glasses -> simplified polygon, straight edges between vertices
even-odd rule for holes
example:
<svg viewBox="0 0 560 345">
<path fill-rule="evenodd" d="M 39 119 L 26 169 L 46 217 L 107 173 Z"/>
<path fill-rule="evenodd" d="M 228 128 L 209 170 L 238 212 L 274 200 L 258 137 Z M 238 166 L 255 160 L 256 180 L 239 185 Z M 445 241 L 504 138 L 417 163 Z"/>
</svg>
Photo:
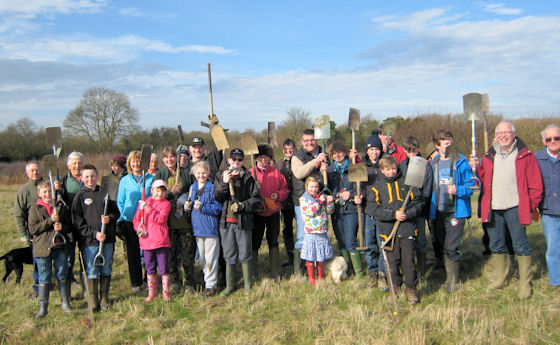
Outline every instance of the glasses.
<svg viewBox="0 0 560 345">
<path fill-rule="evenodd" d="M 545 138 L 545 142 L 549 143 L 553 141 L 553 140 L 558 142 L 559 140 L 560 142 L 560 136 L 553 136 L 555 137 L 551 137 Z"/>
<path fill-rule="evenodd" d="M 237 162 L 243 162 L 244 160 L 244 158 L 231 158 L 232 161 Z"/>
<path fill-rule="evenodd" d="M 512 131 L 499 131 L 494 133 L 497 135 L 500 135 L 511 134 L 514 132 Z"/>
</svg>

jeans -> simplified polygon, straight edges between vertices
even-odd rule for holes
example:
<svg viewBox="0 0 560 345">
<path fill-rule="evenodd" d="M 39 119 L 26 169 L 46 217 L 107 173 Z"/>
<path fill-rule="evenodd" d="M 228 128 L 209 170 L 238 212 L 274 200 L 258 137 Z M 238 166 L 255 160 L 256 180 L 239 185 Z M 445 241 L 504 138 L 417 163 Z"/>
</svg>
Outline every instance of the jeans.
<svg viewBox="0 0 560 345">
<path fill-rule="evenodd" d="M 549 275 L 550 285 L 560 286 L 560 216 L 542 215 L 541 222 L 547 245 L 546 258 Z"/>
<path fill-rule="evenodd" d="M 357 213 L 352 213 L 350 214 L 337 214 L 332 216 L 333 229 L 338 243 L 339 250 L 356 251 L 357 243 L 357 226 L 358 222 Z"/>
<path fill-rule="evenodd" d="M 417 235 L 414 243 L 415 243 L 416 250 L 417 252 L 426 253 L 427 251 L 427 241 L 425 229 L 426 225 L 426 218 L 421 216 L 417 216 L 415 220 L 415 223 L 417 227 Z"/>
<path fill-rule="evenodd" d="M 434 231 L 438 245 L 443 248 L 443 252 L 448 259 L 455 262 L 459 261 L 462 254 L 460 249 L 464 227 L 466 222 L 465 218 L 455 218 L 453 213 L 449 213 L 438 211 L 436 211 L 436 218 L 434 221 Z"/>
<path fill-rule="evenodd" d="M 38 271 L 38 278 L 39 284 L 50 284 L 51 280 L 53 263 L 54 263 L 55 273 L 56 278 L 60 281 L 66 281 L 67 271 L 68 262 L 67 261 L 68 257 L 64 248 L 57 249 L 53 249 L 48 257 L 41 257 L 35 258 L 37 263 Z"/>
<path fill-rule="evenodd" d="M 303 242 L 304 234 L 304 223 L 301 212 L 300 206 L 294 206 L 295 215 L 296 223 L 296 239 L 294 247 L 297 249 L 301 250 Z"/>
<path fill-rule="evenodd" d="M 515 254 L 519 256 L 527 256 L 532 254 L 532 252 L 528 242 L 525 227 L 520 224 L 518 213 L 518 207 L 514 207 L 506 210 L 492 210 L 491 222 L 489 222 L 488 231 L 490 238 L 490 248 L 492 253 L 499 254 L 508 253 L 505 238 L 505 224 L 510 232 Z"/>
<path fill-rule="evenodd" d="M 85 262 L 84 263 L 88 279 L 100 279 L 100 273 L 102 277 L 110 277 L 112 274 L 112 262 L 114 250 L 114 243 L 105 243 L 103 247 L 103 255 L 105 259 L 105 264 L 101 267 L 95 266 L 94 261 L 95 257 L 99 251 L 99 246 L 88 246 L 82 248 Z"/>
<path fill-rule="evenodd" d="M 368 267 L 368 273 L 380 271 L 385 272 L 385 265 L 383 256 L 379 249 L 380 247 L 380 242 L 377 235 L 377 230 L 375 220 L 373 217 L 364 214 L 364 236 L 365 246 L 369 248 L 364 252 L 365 259 Z"/>
</svg>

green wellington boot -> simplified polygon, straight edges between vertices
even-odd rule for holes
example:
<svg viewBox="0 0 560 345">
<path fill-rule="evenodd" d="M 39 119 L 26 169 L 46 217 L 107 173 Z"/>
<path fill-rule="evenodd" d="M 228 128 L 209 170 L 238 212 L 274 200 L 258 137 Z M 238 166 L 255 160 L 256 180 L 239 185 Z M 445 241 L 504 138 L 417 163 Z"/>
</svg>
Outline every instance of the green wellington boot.
<svg viewBox="0 0 560 345">
<path fill-rule="evenodd" d="M 39 306 L 39 310 L 37 314 L 36 313 L 35 318 L 43 318 L 47 315 L 48 311 L 49 298 L 50 288 L 49 284 L 39 284 L 38 296 Z"/>
<path fill-rule="evenodd" d="M 354 270 L 355 276 L 359 278 L 363 278 L 364 277 L 363 266 L 361 256 L 359 252 L 357 251 L 353 251 L 349 253 L 352 264 Z"/>
<path fill-rule="evenodd" d="M 502 288 L 506 285 L 508 273 L 508 261 L 507 254 L 503 253 L 501 254 L 492 254 L 491 259 L 495 274 L 494 281 L 487 287 L 491 290 Z"/>
<path fill-rule="evenodd" d="M 223 296 L 228 296 L 235 291 L 235 265 L 231 265 L 227 264 L 226 267 L 226 289 L 223 290 L 221 294 Z"/>
<path fill-rule="evenodd" d="M 250 263 L 246 262 L 248 263 L 242 263 L 242 268 L 244 283 L 244 289 L 246 294 L 250 293 L 252 290 L 252 278 L 250 272 Z"/>
<path fill-rule="evenodd" d="M 447 278 L 445 287 L 447 292 L 451 293 L 457 290 L 458 286 L 459 278 L 459 270 L 460 266 L 459 262 L 453 261 L 445 257 L 444 260 L 444 264 Z"/>
<path fill-rule="evenodd" d="M 533 274 L 531 268 L 531 255 L 527 256 L 519 256 L 517 257 L 519 272 L 519 293 L 518 295 L 520 299 L 526 299 L 530 297 L 532 293 L 532 289 L 531 285 Z"/>
<path fill-rule="evenodd" d="M 271 274 L 272 278 L 277 279 L 279 278 L 280 274 L 280 255 L 279 248 L 277 247 L 275 248 L 270 248 L 269 251 L 269 258 Z"/>
</svg>

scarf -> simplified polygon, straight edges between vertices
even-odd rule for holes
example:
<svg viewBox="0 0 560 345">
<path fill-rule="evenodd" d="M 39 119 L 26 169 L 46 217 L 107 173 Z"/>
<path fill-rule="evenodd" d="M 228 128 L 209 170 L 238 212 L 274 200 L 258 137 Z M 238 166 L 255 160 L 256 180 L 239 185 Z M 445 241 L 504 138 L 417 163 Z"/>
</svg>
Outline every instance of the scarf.
<svg viewBox="0 0 560 345">
<path fill-rule="evenodd" d="M 320 197 L 322 194 L 323 193 L 318 193 L 314 195 L 309 194 L 316 200 L 316 202 L 320 204 L 320 205 L 324 205 L 326 204 L 326 200 L 321 202 Z"/>
<path fill-rule="evenodd" d="M 38 205 L 42 206 L 46 209 L 49 216 L 52 216 L 54 210 L 52 206 L 52 205 L 49 204 L 45 202 L 41 199 L 38 199 L 36 203 Z"/>
<path fill-rule="evenodd" d="M 334 168 L 336 172 L 337 172 L 341 175 L 347 170 L 350 163 L 349 159 L 347 157 L 342 163 L 338 163 L 336 160 L 334 163 Z"/>
</svg>

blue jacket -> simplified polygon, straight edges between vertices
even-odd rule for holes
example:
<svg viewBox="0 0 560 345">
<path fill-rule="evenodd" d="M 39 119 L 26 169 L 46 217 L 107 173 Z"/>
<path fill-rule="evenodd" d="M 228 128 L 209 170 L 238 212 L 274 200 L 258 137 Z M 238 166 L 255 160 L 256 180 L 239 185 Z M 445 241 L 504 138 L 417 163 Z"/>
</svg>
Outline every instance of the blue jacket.
<svg viewBox="0 0 560 345">
<path fill-rule="evenodd" d="M 354 205 L 353 199 L 356 194 L 356 182 L 350 182 L 348 178 L 348 170 L 345 170 L 342 175 L 336 171 L 333 162 L 327 169 L 327 173 L 328 185 L 331 190 L 333 195 L 336 200 L 336 196 L 343 190 L 350 192 L 350 197 L 347 202 L 345 207 L 341 206 L 339 203 L 335 203 L 335 214 L 339 215 L 346 214 L 354 214 L 358 211 L 355 203 Z"/>
<path fill-rule="evenodd" d="M 201 209 L 199 210 L 192 209 L 191 218 L 192 225 L 194 236 L 205 237 L 219 237 L 219 218 L 222 212 L 222 204 L 217 201 L 214 197 L 214 186 L 210 181 L 206 181 L 203 192 L 199 195 L 198 181 L 191 184 L 190 199 L 193 205 L 198 198 L 203 205 Z"/>
<path fill-rule="evenodd" d="M 554 162 L 548 153 L 546 148 L 536 151 L 535 156 L 540 169 L 543 180 L 543 186 L 544 190 L 543 194 L 543 198 L 539 206 L 542 214 L 556 216 L 560 216 L 560 159 Z"/>
<path fill-rule="evenodd" d="M 471 179 L 472 177 L 472 171 L 467 160 L 463 155 L 459 153 L 460 159 L 454 163 L 453 182 L 457 188 L 457 192 L 454 198 L 455 202 L 455 218 L 466 218 L 471 217 L 471 204 L 470 197 L 473 193 L 473 190 L 468 187 L 471 186 L 475 186 L 475 181 Z M 437 207 L 437 200 L 439 172 L 436 165 L 439 161 L 441 155 L 437 154 L 431 162 L 433 170 L 433 189 L 430 208 L 430 219 L 435 219 Z"/>
<path fill-rule="evenodd" d="M 138 202 L 142 199 L 142 183 L 137 183 L 133 174 L 127 174 L 120 180 L 118 189 L 117 204 L 120 214 L 119 222 L 125 221 L 132 222 L 134 218 L 138 206 Z M 153 176 L 149 174 L 146 174 L 145 193 L 146 198 L 151 195 L 151 187 Z"/>
</svg>

